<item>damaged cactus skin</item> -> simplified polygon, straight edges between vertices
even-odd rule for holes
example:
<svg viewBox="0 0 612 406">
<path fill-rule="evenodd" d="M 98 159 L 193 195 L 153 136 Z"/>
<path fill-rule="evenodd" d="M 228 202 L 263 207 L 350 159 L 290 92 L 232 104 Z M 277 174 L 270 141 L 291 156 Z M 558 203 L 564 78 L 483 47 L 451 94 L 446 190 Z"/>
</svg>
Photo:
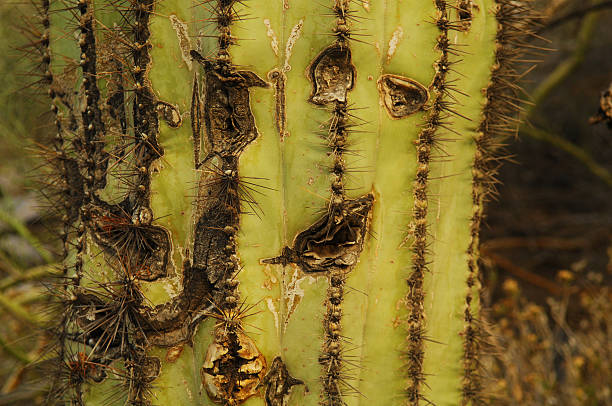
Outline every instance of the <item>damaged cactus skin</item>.
<svg viewBox="0 0 612 406">
<path fill-rule="evenodd" d="M 52 326 L 59 360 L 47 399 L 49 404 L 216 405 L 440 405 L 477 404 L 486 398 L 478 369 L 479 337 L 478 229 L 489 175 L 481 173 L 490 153 L 491 102 L 502 50 L 509 46 L 497 32 L 530 9 L 514 1 L 449 2 L 438 0 L 407 7 L 399 0 L 381 4 L 370 2 L 285 0 L 281 5 L 229 0 L 70 0 L 68 8 L 41 0 L 42 20 L 48 42 L 41 41 L 57 132 L 52 159 L 63 198 L 64 276 L 56 294 L 62 307 L 59 326 Z M 66 63 L 59 55 L 74 55 L 76 60 Z"/>
</svg>

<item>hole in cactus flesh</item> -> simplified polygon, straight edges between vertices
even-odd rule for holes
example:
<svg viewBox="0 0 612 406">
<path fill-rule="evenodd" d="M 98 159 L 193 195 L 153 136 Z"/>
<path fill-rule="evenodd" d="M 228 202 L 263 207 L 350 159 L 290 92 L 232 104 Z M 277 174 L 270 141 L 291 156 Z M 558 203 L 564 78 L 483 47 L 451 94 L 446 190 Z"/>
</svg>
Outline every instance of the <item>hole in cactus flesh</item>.
<svg viewBox="0 0 612 406">
<path fill-rule="evenodd" d="M 313 87 L 310 101 L 315 104 L 322 105 L 333 102 L 346 102 L 347 98 L 347 92 L 352 89 L 354 85 L 355 69 L 351 60 L 351 52 L 349 48 L 338 43 L 328 47 L 317 56 L 311 64 L 309 68 L 310 74 L 310 78 Z"/>
<path fill-rule="evenodd" d="M 178 107 L 169 103 L 161 101 L 157 101 L 156 108 L 158 112 L 163 118 L 169 127 L 176 128 L 181 126 L 182 122 L 182 118 Z"/>
<path fill-rule="evenodd" d="M 474 4 L 472 0 L 458 0 L 456 8 L 457 19 L 459 26 L 462 31 L 468 31 L 471 25 L 474 10 L 478 10 L 478 5 Z"/>
<path fill-rule="evenodd" d="M 236 405 L 241 403 L 257 393 L 258 387 L 265 374 L 267 365 L 265 358 L 256 346 L 252 339 L 245 334 L 241 330 L 229 331 L 221 328 L 216 331 L 216 340 L 208 347 L 201 371 L 202 382 L 210 398 L 217 403 Z"/>
<path fill-rule="evenodd" d="M 220 156 L 238 156 L 246 146 L 257 138 L 258 134 L 254 118 L 250 106 L 249 88 L 254 86 L 267 87 L 267 83 L 253 72 L 247 71 L 236 71 L 227 65 L 218 62 L 205 59 L 195 51 L 191 51 L 192 57 L 204 66 L 206 72 L 205 77 L 205 88 L 204 119 L 209 148 L 209 156 L 215 155 Z"/>
<path fill-rule="evenodd" d="M 429 97 L 427 89 L 423 85 L 412 79 L 395 75 L 385 74 L 378 81 L 378 88 L 382 102 L 388 113 L 392 118 L 397 119 L 403 118 L 415 113 L 423 108 Z"/>
<path fill-rule="evenodd" d="M 369 194 L 363 197 L 352 200 L 344 200 L 336 205 L 331 205 L 327 213 L 307 229 L 298 234 L 295 239 L 293 248 L 285 247 L 281 256 L 274 258 L 264 259 L 262 263 L 280 264 L 295 263 L 299 265 L 304 272 L 326 272 L 333 269 L 342 270 L 348 270 L 357 263 L 358 256 L 361 252 L 374 200 L 373 195 Z"/>
</svg>

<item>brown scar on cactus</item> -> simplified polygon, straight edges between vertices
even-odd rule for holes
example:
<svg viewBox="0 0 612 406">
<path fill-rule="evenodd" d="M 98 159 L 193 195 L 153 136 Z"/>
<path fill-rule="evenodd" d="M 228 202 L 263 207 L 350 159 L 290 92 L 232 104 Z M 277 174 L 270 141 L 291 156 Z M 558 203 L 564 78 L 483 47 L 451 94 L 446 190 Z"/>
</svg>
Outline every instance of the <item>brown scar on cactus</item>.
<svg viewBox="0 0 612 406">
<path fill-rule="evenodd" d="M 422 110 L 429 98 L 429 92 L 423 85 L 412 79 L 396 75 L 388 74 L 384 74 L 378 79 L 377 83 L 381 101 L 386 110 L 391 118 L 396 119 L 403 118 Z"/>
<path fill-rule="evenodd" d="M 191 41 L 188 30 L 188 25 L 184 22 L 179 19 L 175 14 L 171 14 L 169 17 L 172 26 L 176 33 L 179 46 L 181 52 L 181 56 L 183 60 L 188 67 L 191 72 L 192 69 L 192 60 L 190 57 L 190 49 L 192 48 Z"/>
<path fill-rule="evenodd" d="M 347 98 L 347 92 L 353 89 L 355 77 L 355 69 L 351 59 L 351 51 L 349 47 L 334 43 L 322 51 L 313 61 L 308 69 L 313 88 L 309 101 L 315 104 L 322 105 L 332 102 L 346 102 Z"/>
<path fill-rule="evenodd" d="M 293 248 L 285 247 L 279 257 L 263 259 L 261 262 L 265 264 L 281 264 L 285 265 L 292 263 L 299 265 L 302 270 L 309 273 L 328 272 L 332 269 L 349 269 L 357 263 L 358 256 L 362 250 L 374 201 L 374 197 L 371 193 L 360 198 L 351 200 L 345 200 L 295 237 Z"/>
<path fill-rule="evenodd" d="M 255 344 L 241 329 L 234 331 L 222 329 L 215 329 L 215 341 L 209 345 L 201 371 L 202 382 L 209 396 L 214 402 L 226 405 L 238 405 L 257 393 L 259 385 L 265 374 L 267 365 L 264 357 Z"/>
<path fill-rule="evenodd" d="M 200 94 L 200 90 L 197 73 L 196 75 L 194 75 L 192 91 L 192 97 L 190 113 L 194 151 L 194 167 L 199 169 L 200 163 L 201 137 L 202 129 L 202 110 Z"/>
<path fill-rule="evenodd" d="M 171 250 L 170 235 L 163 227 L 153 225 L 153 214 L 150 208 L 143 206 L 137 207 L 130 213 L 124 208 L 119 205 L 108 205 L 98 202 L 97 206 L 91 205 L 88 209 L 91 220 L 91 228 L 94 239 L 98 245 L 104 249 L 109 260 L 119 261 L 118 266 L 133 272 L 133 276 L 140 280 L 151 281 L 167 276 L 168 258 Z"/>
<path fill-rule="evenodd" d="M 163 118 L 168 125 L 173 128 L 179 128 L 182 124 L 182 117 L 177 105 L 174 105 L 167 102 L 161 101 L 156 101 L 156 110 Z"/>
<path fill-rule="evenodd" d="M 141 366 L 143 374 L 145 378 L 148 382 L 152 382 L 160 375 L 161 371 L 161 361 L 158 357 L 150 356 L 145 357 Z"/>
<path fill-rule="evenodd" d="M 287 120 L 286 115 L 286 102 L 285 87 L 287 78 L 284 72 L 278 69 L 274 69 L 268 73 L 268 79 L 274 84 L 275 96 L 275 122 L 276 128 L 280 136 L 281 141 L 283 141 L 284 137 L 288 135 L 286 128 L 286 124 Z"/>
<path fill-rule="evenodd" d="M 203 57 L 193 49 L 190 56 L 204 67 L 205 73 L 205 79 L 204 122 L 206 130 L 208 145 L 208 156 L 201 162 L 197 163 L 197 168 L 214 156 L 238 156 L 246 146 L 257 138 L 258 134 L 254 118 L 250 106 L 249 88 L 254 86 L 267 88 L 269 84 L 251 71 L 238 71 L 229 66 Z M 200 140 L 194 140 L 196 144 Z"/>
<path fill-rule="evenodd" d="M 266 406 L 284 406 L 288 405 L 289 400 L 293 386 L 305 384 L 304 382 L 291 376 L 285 364 L 279 356 L 274 358 L 274 359 L 267 373 L 260 383 L 259 386 L 264 388 L 264 398 Z"/>
<path fill-rule="evenodd" d="M 395 54 L 402 40 L 404 35 L 404 31 L 402 27 L 398 26 L 394 31 L 390 40 L 389 41 L 387 54 L 386 63 L 390 63 L 391 60 Z"/>
</svg>

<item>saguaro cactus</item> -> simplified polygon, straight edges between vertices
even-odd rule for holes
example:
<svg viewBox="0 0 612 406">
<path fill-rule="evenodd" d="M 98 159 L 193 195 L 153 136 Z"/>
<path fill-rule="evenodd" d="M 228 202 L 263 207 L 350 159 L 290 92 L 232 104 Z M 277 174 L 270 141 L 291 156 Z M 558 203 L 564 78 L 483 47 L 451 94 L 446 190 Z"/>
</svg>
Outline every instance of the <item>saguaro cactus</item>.
<svg viewBox="0 0 612 406">
<path fill-rule="evenodd" d="M 268 2 L 225 0 L 39 0 L 41 28 L 33 45 L 41 56 L 42 84 L 47 88 L 56 125 L 52 140 L 44 148 L 52 187 L 44 189 L 62 218 L 63 275 L 54 290 L 59 307 L 52 329 L 55 362 L 50 378 L 49 403 L 225 405 L 482 404 L 488 400 L 479 359 L 483 334 L 479 320 L 478 233 L 487 194 L 492 190 L 500 138 L 513 131 L 517 94 L 515 63 L 523 37 L 530 32 L 529 6 L 519 1 L 351 1 L 345 0 Z"/>
</svg>

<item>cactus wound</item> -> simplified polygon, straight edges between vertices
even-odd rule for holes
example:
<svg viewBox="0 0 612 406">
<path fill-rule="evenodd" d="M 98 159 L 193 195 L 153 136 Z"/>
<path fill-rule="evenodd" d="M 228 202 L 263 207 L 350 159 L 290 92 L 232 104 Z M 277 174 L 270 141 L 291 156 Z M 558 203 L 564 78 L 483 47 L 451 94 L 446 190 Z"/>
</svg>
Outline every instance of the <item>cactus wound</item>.
<svg viewBox="0 0 612 406">
<path fill-rule="evenodd" d="M 408 116 L 422 109 L 428 100 L 429 96 L 427 89 L 423 85 L 412 79 L 395 75 L 385 74 L 378 81 L 378 88 L 382 103 L 391 117 L 396 119 Z"/>
<path fill-rule="evenodd" d="M 142 359 L 142 363 L 140 366 L 141 368 L 142 378 L 146 381 L 150 383 L 154 381 L 161 373 L 161 360 L 157 357 L 146 356 Z"/>
<path fill-rule="evenodd" d="M 215 341 L 208 348 L 201 371 L 202 382 L 209 396 L 213 401 L 222 402 L 227 405 L 238 405 L 256 393 L 258 386 L 266 371 L 266 363 L 265 358 L 252 340 L 239 329 L 234 331 L 217 328 Z"/>
<path fill-rule="evenodd" d="M 182 342 L 188 342 L 198 321 L 206 316 L 205 307 L 213 303 L 220 309 L 237 305 L 237 281 L 233 278 L 239 267 L 239 261 L 236 252 L 235 234 L 239 226 L 239 215 L 241 211 L 240 180 L 238 176 L 238 158 L 243 149 L 258 136 L 257 130 L 250 107 L 248 88 L 252 86 L 268 86 L 265 82 L 252 72 L 236 71 L 229 65 L 218 61 L 204 59 L 195 51 L 191 51 L 191 56 L 205 67 L 206 91 L 204 113 L 209 152 L 207 158 L 199 160 L 202 113 L 201 99 L 197 76 L 194 80 L 191 110 L 195 166 L 199 168 L 207 161 L 212 162 L 202 174 L 198 190 L 192 261 L 185 261 L 183 272 L 183 291 L 170 302 L 142 312 L 148 339 L 151 343 L 162 346 L 172 346 Z M 157 103 L 164 108 L 163 115 L 172 115 L 175 122 L 180 113 L 167 103 Z"/>
<path fill-rule="evenodd" d="M 286 110 L 286 99 L 285 88 L 287 79 L 285 73 L 278 69 L 274 69 L 268 73 L 268 79 L 274 84 L 275 96 L 275 122 L 276 128 L 280 136 L 281 142 L 288 134 L 286 127 L 287 123 Z"/>
<path fill-rule="evenodd" d="M 266 376 L 261 381 L 260 386 L 264 386 L 264 397 L 266 406 L 284 406 L 288 405 L 292 387 L 298 385 L 303 385 L 304 382 L 291 376 L 288 371 L 286 366 L 280 357 L 277 356 L 273 361 Z"/>
<path fill-rule="evenodd" d="M 348 46 L 335 43 L 323 50 L 315 59 L 310 66 L 309 70 L 313 88 L 310 100 L 313 104 L 323 105 L 332 102 L 346 102 L 347 96 L 347 92 L 352 89 L 354 85 L 355 69 L 351 60 L 351 52 Z"/>
<path fill-rule="evenodd" d="M 88 210 L 92 219 L 91 227 L 95 241 L 102 247 L 110 258 L 118 262 L 118 267 L 124 266 L 129 273 L 138 279 L 149 281 L 153 281 L 159 278 L 167 276 L 167 268 L 170 249 L 170 236 L 164 228 L 152 225 L 153 217 L 151 209 L 147 207 L 135 208 L 131 214 L 118 205 L 102 207 L 102 202 L 97 206 L 93 206 Z"/>
<path fill-rule="evenodd" d="M 234 233 L 234 229 L 230 224 L 234 223 L 231 212 L 224 212 L 222 207 L 218 208 L 219 212 L 215 212 L 214 207 L 199 219 L 196 225 L 193 260 L 193 267 L 205 271 L 209 282 L 214 286 L 218 282 L 223 283 L 224 279 L 231 275 L 227 273 L 233 268 L 231 263 L 227 263 L 228 257 L 233 253 Z"/>
<path fill-rule="evenodd" d="M 458 22 L 462 31 L 468 31 L 470 27 L 472 22 L 473 12 L 474 9 L 478 10 L 478 6 L 471 0 L 458 0 L 456 8 Z"/>
<path fill-rule="evenodd" d="M 343 201 L 338 207 L 331 210 L 311 226 L 297 235 L 294 241 L 293 248 L 285 247 L 281 256 L 263 260 L 262 263 L 281 264 L 296 263 L 305 273 L 328 272 L 332 269 L 348 270 L 356 264 L 358 257 L 362 250 L 368 223 L 374 200 L 373 195 L 369 194 L 357 199 Z"/>
<path fill-rule="evenodd" d="M 179 110 L 177 106 L 171 104 L 163 101 L 157 101 L 156 106 L 157 111 L 163 118 L 169 127 L 176 128 L 181 126 L 182 122 L 182 118 Z"/>
<path fill-rule="evenodd" d="M 237 156 L 250 143 L 255 140 L 258 134 L 253 115 L 250 107 L 249 86 L 267 87 L 269 85 L 254 73 L 249 71 L 237 71 L 225 64 L 212 62 L 204 58 L 192 49 L 191 56 L 205 67 L 205 85 L 204 120 L 209 148 L 208 157 L 203 161 L 206 162 L 212 155 L 223 156 Z"/>
</svg>

